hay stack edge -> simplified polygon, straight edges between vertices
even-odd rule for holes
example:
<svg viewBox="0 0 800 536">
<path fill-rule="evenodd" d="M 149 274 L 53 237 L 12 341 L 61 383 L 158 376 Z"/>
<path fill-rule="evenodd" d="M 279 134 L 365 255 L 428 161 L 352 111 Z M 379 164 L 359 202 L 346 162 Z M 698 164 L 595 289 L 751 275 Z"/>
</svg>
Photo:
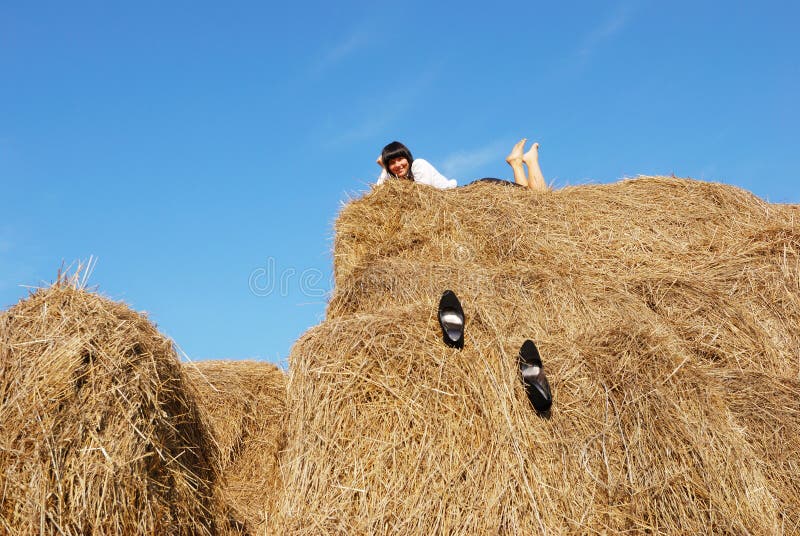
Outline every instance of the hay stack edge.
<svg viewBox="0 0 800 536">
<path fill-rule="evenodd" d="M 169 342 L 140 314 L 62 281 L 19 302 L 0 317 L 0 532 L 19 534 L 159 533 L 200 534 L 435 534 L 637 533 L 792 534 L 800 529 L 800 337 L 800 211 L 796 205 L 770 204 L 736 187 L 685 179 L 645 177 L 607 185 L 571 187 L 545 194 L 494 184 L 474 184 L 448 192 L 394 180 L 345 205 L 337 221 L 334 254 L 335 287 L 324 322 L 302 335 L 291 352 L 288 374 L 266 364 L 229 362 L 180 363 Z M 539 346 L 555 401 L 549 416 L 533 412 L 520 381 L 516 353 L 528 337 Z M 444 289 L 453 289 L 460 299 L 467 319 L 463 351 L 443 345 L 435 308 Z"/>
</svg>

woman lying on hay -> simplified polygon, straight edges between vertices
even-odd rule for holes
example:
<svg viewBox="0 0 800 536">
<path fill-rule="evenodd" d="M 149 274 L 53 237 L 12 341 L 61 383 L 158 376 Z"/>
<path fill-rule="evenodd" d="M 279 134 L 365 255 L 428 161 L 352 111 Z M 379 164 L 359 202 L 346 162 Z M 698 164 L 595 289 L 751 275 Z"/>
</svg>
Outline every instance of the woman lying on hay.
<svg viewBox="0 0 800 536">
<path fill-rule="evenodd" d="M 457 186 L 457 180 L 445 178 L 434 166 L 424 159 L 414 159 L 409 149 L 403 144 L 397 141 L 393 141 L 384 147 L 376 162 L 383 168 L 376 184 L 381 184 L 388 178 L 411 180 L 443 189 L 453 188 Z M 528 188 L 535 191 L 544 192 L 549 191 L 538 163 L 538 143 L 534 143 L 528 152 L 524 153 L 524 148 L 527 138 L 522 138 L 512 149 L 511 153 L 507 156 L 506 161 L 512 168 L 514 175 L 514 183 L 508 183 Z M 508 182 L 497 179 L 479 179 L 491 181 Z M 528 173 L 526 177 L 523 164 L 528 166 Z"/>
</svg>

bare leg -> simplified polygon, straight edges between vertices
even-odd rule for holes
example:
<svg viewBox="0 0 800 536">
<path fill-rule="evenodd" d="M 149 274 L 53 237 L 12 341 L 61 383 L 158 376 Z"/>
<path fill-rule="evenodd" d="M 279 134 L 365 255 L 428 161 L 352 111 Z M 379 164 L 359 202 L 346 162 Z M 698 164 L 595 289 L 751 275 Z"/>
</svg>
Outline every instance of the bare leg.
<svg viewBox="0 0 800 536">
<path fill-rule="evenodd" d="M 543 192 L 549 191 L 538 162 L 538 151 L 539 145 L 538 143 L 534 143 L 528 152 L 524 154 L 523 159 L 524 163 L 528 166 L 528 187 L 533 190 Z"/>
<path fill-rule="evenodd" d="M 515 144 L 511 152 L 506 159 L 506 161 L 512 168 L 514 175 L 514 179 L 516 183 L 529 188 L 529 184 L 524 171 L 523 162 L 524 155 L 523 154 L 524 148 L 527 138 L 524 138 Z"/>
</svg>

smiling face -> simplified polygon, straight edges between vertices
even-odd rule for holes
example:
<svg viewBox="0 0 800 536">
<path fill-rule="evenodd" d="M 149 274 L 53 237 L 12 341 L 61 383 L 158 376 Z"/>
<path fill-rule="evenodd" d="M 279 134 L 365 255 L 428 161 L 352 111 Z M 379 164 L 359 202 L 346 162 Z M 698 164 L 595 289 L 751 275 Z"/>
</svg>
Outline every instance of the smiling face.
<svg viewBox="0 0 800 536">
<path fill-rule="evenodd" d="M 390 160 L 388 164 L 388 169 L 391 174 L 399 178 L 405 178 L 408 174 L 410 167 L 407 158 L 403 157 L 395 158 Z"/>
</svg>

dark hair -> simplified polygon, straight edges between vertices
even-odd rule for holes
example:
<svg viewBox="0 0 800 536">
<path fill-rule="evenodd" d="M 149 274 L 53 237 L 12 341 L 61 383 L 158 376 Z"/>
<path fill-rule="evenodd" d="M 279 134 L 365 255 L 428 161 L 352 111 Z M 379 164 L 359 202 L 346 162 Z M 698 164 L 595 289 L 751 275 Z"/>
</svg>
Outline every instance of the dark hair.
<svg viewBox="0 0 800 536">
<path fill-rule="evenodd" d="M 391 176 L 393 176 L 389 170 L 389 164 L 393 159 L 402 158 L 406 158 L 409 165 L 409 170 L 407 176 L 408 179 L 413 180 L 414 178 L 411 170 L 411 166 L 413 162 L 413 157 L 411 154 L 409 149 L 403 144 L 397 141 L 393 141 L 384 147 L 381 154 L 381 159 L 385 168 L 387 173 Z"/>
</svg>

